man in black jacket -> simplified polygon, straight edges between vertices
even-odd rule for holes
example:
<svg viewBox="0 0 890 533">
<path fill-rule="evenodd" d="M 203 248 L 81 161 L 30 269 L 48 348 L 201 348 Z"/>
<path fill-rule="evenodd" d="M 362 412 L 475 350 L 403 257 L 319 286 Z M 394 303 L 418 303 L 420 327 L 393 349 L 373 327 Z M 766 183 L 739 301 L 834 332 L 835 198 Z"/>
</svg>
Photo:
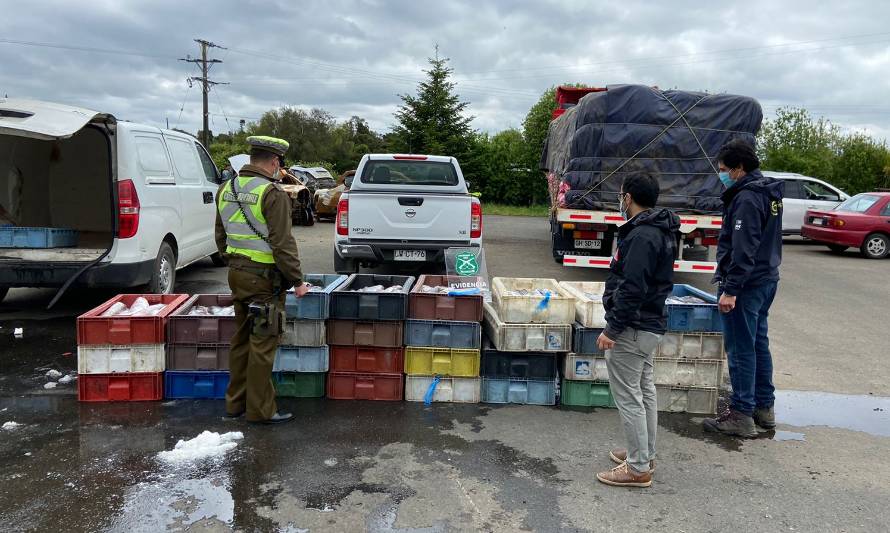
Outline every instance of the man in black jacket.
<svg viewBox="0 0 890 533">
<path fill-rule="evenodd" d="M 630 219 L 619 228 L 617 252 L 612 260 L 603 300 L 606 315 L 607 327 L 598 339 L 599 348 L 605 350 L 611 391 L 622 420 L 628 445 L 626 449 L 611 450 L 610 458 L 620 466 L 596 475 L 599 481 L 613 486 L 650 487 L 654 465 L 657 419 L 656 390 L 653 375 L 653 356 L 666 329 L 665 301 L 673 286 L 673 265 L 677 255 L 676 235 L 680 225 L 679 218 L 667 209 L 654 209 L 659 193 L 659 183 L 651 176 L 631 175 L 625 179 L 619 194 L 619 202 L 622 215 Z"/>
<path fill-rule="evenodd" d="M 715 419 L 707 419 L 703 422 L 705 429 L 731 435 L 754 438 L 757 434 L 755 425 L 772 430 L 775 426 L 774 408 L 773 364 L 769 347 L 767 317 L 776 294 L 782 253 L 782 225 L 784 182 L 763 176 L 758 169 L 760 164 L 752 146 L 741 140 L 734 140 L 723 147 L 718 156 L 720 178 L 727 187 L 722 196 L 724 205 L 723 224 L 719 238 L 717 256 L 718 265 L 714 280 L 718 283 L 719 303 L 732 388 L 731 407 L 726 413 Z"/>
</svg>

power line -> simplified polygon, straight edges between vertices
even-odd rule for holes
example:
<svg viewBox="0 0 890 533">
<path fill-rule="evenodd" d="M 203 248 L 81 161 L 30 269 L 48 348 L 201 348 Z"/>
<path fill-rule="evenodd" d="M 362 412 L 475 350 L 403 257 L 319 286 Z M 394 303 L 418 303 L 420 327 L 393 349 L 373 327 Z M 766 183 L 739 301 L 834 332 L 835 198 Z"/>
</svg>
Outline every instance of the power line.
<svg viewBox="0 0 890 533">
<path fill-rule="evenodd" d="M 49 48 L 88 52 L 108 54 L 134 56 L 148 57 L 170 59 L 171 56 L 128 50 L 111 49 L 54 43 L 31 41 L 27 41 L 1 38 L 0 43 Z"/>
</svg>

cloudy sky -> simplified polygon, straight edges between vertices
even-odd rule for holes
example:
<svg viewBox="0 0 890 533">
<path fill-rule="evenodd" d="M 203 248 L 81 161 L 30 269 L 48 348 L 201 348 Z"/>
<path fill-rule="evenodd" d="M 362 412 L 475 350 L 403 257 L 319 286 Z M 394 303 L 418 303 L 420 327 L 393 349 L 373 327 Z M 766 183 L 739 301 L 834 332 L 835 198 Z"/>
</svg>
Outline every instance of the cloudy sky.
<svg viewBox="0 0 890 533">
<path fill-rule="evenodd" d="M 879 138 L 890 138 L 890 2 L 859 0 L 833 2 L 754 0 L 727 2 L 622 0 L 618 2 L 590 0 L 413 1 L 354 0 L 296 1 L 218 0 L 211 2 L 93 0 L 89 2 L 0 0 L 0 95 L 45 99 L 108 111 L 122 119 L 197 130 L 201 120 L 201 89 L 188 87 L 186 77 L 200 75 L 195 66 L 177 59 L 200 54 L 194 38 L 204 38 L 227 48 L 210 51 L 224 62 L 213 66 L 210 78 L 231 83 L 214 88 L 210 96 L 213 132 L 237 129 L 239 119 L 253 120 L 270 108 L 285 105 L 324 108 L 340 119 L 359 114 L 380 132 L 391 128 L 399 93 L 412 92 L 438 42 L 441 55 L 450 58 L 461 97 L 469 101 L 476 128 L 491 132 L 521 125 L 522 119 L 544 89 L 563 82 L 582 82 L 592 85 L 634 83 L 749 95 L 759 99 L 769 117 L 779 105 L 803 106 L 845 128 L 863 130 Z"/>
</svg>

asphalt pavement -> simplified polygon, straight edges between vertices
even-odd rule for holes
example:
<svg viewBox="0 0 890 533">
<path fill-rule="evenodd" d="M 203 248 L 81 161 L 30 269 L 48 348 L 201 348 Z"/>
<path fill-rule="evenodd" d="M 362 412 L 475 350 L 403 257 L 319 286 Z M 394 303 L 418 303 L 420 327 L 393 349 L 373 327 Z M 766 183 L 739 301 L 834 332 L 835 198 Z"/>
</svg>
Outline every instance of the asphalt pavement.
<svg viewBox="0 0 890 533">
<path fill-rule="evenodd" d="M 852 253 L 835 257 L 823 247 L 793 239 L 786 243 L 780 290 L 770 321 L 776 370 L 778 430 L 747 441 L 711 436 L 700 431 L 700 416 L 661 414 L 658 469 L 652 489 L 617 489 L 596 483 L 594 473 L 609 467 L 608 450 L 623 443 L 616 410 L 508 406 L 282 400 L 280 405 L 295 412 L 297 420 L 282 427 L 258 427 L 221 419 L 222 401 L 179 401 L 121 404 L 77 404 L 74 384 L 44 389 L 49 368 L 71 373 L 76 367 L 75 317 L 113 295 L 107 291 L 72 290 L 52 311 L 44 309 L 54 293 L 48 290 L 13 290 L 0 310 L 0 426 L 11 421 L 21 425 L 0 432 L 0 531 L 162 531 L 641 531 L 883 531 L 890 522 L 890 465 L 882 458 L 890 440 L 890 370 L 887 363 L 886 302 L 890 301 L 890 261 L 868 261 Z M 557 266 L 550 256 L 548 226 L 545 219 L 489 216 L 485 220 L 485 254 L 491 276 L 550 277 L 562 280 L 605 280 L 606 271 Z M 204 431 L 244 433 L 237 446 L 219 459 L 192 463 L 171 463 L 158 454 Z M 333 226 L 323 223 L 295 230 L 306 272 L 330 272 Z M 178 272 L 177 291 L 192 293 L 226 292 L 225 272 L 206 261 Z M 683 275 L 676 280 L 709 289 L 708 280 L 700 275 Z M 11 334 L 18 326 L 25 330 L 21 339 Z"/>
</svg>

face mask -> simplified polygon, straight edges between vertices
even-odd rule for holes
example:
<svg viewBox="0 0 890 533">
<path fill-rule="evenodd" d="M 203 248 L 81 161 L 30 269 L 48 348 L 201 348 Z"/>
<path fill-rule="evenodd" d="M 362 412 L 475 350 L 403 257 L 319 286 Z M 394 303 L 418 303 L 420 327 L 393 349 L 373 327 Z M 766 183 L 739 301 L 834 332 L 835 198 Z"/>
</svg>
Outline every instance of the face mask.
<svg viewBox="0 0 890 533">
<path fill-rule="evenodd" d="M 620 195 L 619 198 L 619 211 L 621 216 L 626 220 L 628 219 L 628 214 L 626 209 L 626 205 L 624 201 L 624 195 Z"/>
<path fill-rule="evenodd" d="M 718 176 L 720 180 L 724 185 L 727 188 L 731 187 L 734 183 L 734 182 L 730 176 L 729 171 L 726 172 L 718 172 Z"/>
</svg>

